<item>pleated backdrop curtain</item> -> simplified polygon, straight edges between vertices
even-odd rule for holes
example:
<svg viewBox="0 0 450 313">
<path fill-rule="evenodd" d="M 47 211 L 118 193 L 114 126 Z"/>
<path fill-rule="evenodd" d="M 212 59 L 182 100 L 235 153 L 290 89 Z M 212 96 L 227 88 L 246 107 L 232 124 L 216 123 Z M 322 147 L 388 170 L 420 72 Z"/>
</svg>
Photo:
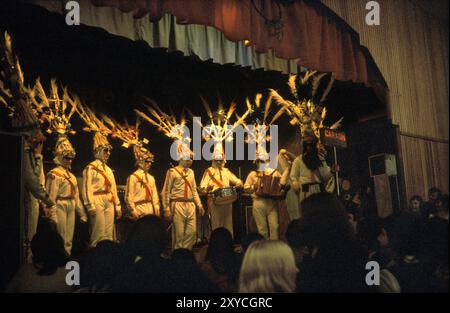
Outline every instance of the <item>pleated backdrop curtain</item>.
<svg viewBox="0 0 450 313">
<path fill-rule="evenodd" d="M 333 73 L 338 80 L 348 80 L 373 86 L 377 89 L 386 89 L 382 76 L 369 75 L 364 48 L 360 46 L 359 37 L 345 22 L 318 1 L 310 0 L 298 0 L 288 6 L 277 6 L 274 1 L 263 1 L 264 7 L 258 7 L 268 19 L 276 19 L 281 12 L 283 26 L 279 36 L 272 36 L 273 29 L 268 28 L 264 20 L 253 6 L 251 0 L 190 0 L 186 1 L 176 0 L 79 0 L 81 11 L 81 22 L 87 25 L 101 27 L 113 34 L 124 36 L 134 40 L 143 39 L 153 47 L 163 47 L 181 51 L 187 55 L 195 54 L 204 60 L 211 59 L 215 62 L 223 64 L 229 63 L 290 73 L 296 73 L 300 66 Z M 52 0 L 28 0 L 48 9 L 62 13 L 64 9 L 64 1 Z M 249 40 L 250 46 L 244 45 L 244 40 Z M 253 0 L 258 6 L 262 2 Z"/>
</svg>

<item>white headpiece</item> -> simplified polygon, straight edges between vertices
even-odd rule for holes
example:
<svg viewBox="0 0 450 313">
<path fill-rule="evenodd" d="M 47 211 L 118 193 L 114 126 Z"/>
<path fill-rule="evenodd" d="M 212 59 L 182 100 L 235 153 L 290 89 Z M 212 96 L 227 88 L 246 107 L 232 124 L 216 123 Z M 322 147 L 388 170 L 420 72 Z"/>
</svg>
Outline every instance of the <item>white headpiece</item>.
<svg viewBox="0 0 450 313">
<path fill-rule="evenodd" d="M 137 115 L 145 121 L 156 128 L 170 138 L 176 143 L 175 151 L 171 151 L 173 157 L 177 160 L 193 159 L 193 153 L 188 144 L 193 140 L 185 133 L 184 128 L 186 124 L 186 121 L 183 116 L 178 123 L 175 116 L 169 115 L 161 110 L 159 106 L 152 99 L 146 99 L 150 104 L 145 106 L 150 115 L 136 109 L 134 110 Z"/>
</svg>

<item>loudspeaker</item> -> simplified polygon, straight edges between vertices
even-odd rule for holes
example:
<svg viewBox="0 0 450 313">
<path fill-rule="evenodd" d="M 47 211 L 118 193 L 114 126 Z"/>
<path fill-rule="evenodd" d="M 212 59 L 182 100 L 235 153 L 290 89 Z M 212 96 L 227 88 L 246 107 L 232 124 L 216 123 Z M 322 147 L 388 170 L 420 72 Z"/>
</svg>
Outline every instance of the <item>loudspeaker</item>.
<svg viewBox="0 0 450 313">
<path fill-rule="evenodd" d="M 380 154 L 376 155 L 368 157 L 369 165 L 370 177 L 375 177 L 376 175 L 387 174 L 388 176 L 397 175 L 397 171 L 396 160 L 395 155 L 389 154 Z"/>
<path fill-rule="evenodd" d="M 400 198 L 397 174 L 396 160 L 395 155 L 389 154 L 381 154 L 368 157 L 370 175 L 373 179 L 378 216 L 381 218 L 385 218 L 391 216 L 394 212 L 398 212 L 400 209 Z"/>
</svg>

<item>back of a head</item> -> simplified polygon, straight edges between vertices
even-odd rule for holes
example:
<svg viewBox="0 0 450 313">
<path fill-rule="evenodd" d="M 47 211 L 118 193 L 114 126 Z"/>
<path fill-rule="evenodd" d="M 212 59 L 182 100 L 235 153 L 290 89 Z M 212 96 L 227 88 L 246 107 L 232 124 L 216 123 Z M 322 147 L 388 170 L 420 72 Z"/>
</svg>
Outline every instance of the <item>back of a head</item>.
<svg viewBox="0 0 450 313">
<path fill-rule="evenodd" d="M 299 219 L 293 219 L 288 225 L 285 235 L 287 241 L 290 247 L 294 249 L 298 249 L 303 247 L 304 246 L 302 234 L 302 221 Z"/>
<path fill-rule="evenodd" d="M 163 222 L 160 218 L 154 215 L 147 215 L 136 221 L 126 241 L 126 246 L 129 251 L 136 256 L 146 257 L 147 256 L 153 257 L 154 256 L 159 256 L 164 249 L 166 242 L 166 233 Z"/>
<path fill-rule="evenodd" d="M 379 247 L 379 243 L 378 238 L 381 233 L 383 228 L 380 221 L 374 218 L 367 218 L 362 220 L 358 223 L 357 234 L 358 239 L 368 248 L 372 251 L 374 251 Z"/>
<path fill-rule="evenodd" d="M 55 222 L 51 219 L 47 218 L 42 218 L 44 219 L 40 219 L 36 232 L 37 233 L 53 232 L 57 232 L 57 226 Z"/>
<path fill-rule="evenodd" d="M 206 260 L 213 261 L 220 260 L 223 256 L 228 254 L 233 251 L 233 241 L 231 233 L 225 228 L 221 227 L 215 229 L 211 234 L 207 252 L 206 256 Z"/>
<path fill-rule="evenodd" d="M 124 253 L 123 248 L 119 243 L 107 240 L 104 240 L 99 242 L 95 248 L 90 249 L 82 259 L 80 263 L 81 269 L 81 285 L 87 287 L 87 286 L 100 288 L 108 286 L 120 271 L 127 266 L 126 257 Z"/>
<path fill-rule="evenodd" d="M 314 194 L 307 198 L 301 203 L 302 213 L 302 224 L 304 241 L 305 245 L 320 246 L 318 247 L 329 246 L 344 245 L 350 240 L 354 240 L 354 232 L 348 218 L 345 210 L 338 198 L 334 194 L 323 192 Z"/>
<path fill-rule="evenodd" d="M 260 240 L 252 243 L 249 247 L 244 257 L 240 273 L 239 282 L 239 292 L 247 293 L 292 292 L 295 290 L 295 285 L 297 269 L 295 263 L 294 254 L 288 245 L 281 241 L 271 240 Z"/>
<path fill-rule="evenodd" d="M 66 263 L 67 259 L 67 255 L 64 248 L 64 242 L 60 235 L 55 231 L 44 231 L 36 233 L 31 242 L 31 248 L 33 255 L 33 263 L 39 264 L 42 269 L 40 273 L 49 275 L 54 273 L 58 267 L 62 266 Z"/>
<path fill-rule="evenodd" d="M 428 191 L 428 195 L 432 195 L 434 193 L 441 194 L 441 190 L 439 188 L 435 187 L 431 187 Z"/>
</svg>

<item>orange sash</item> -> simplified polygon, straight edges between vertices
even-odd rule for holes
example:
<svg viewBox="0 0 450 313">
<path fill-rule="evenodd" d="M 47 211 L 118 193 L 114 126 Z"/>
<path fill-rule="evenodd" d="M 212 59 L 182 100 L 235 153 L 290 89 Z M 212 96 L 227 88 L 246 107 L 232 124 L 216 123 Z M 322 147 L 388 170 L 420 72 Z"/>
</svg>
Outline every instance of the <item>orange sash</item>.
<svg viewBox="0 0 450 313">
<path fill-rule="evenodd" d="M 145 172 L 143 178 L 141 178 L 135 173 L 133 173 L 133 177 L 134 175 L 140 183 L 144 186 L 146 196 L 144 197 L 146 198 L 145 202 L 141 201 L 138 201 L 144 203 L 152 202 L 152 197 L 150 188 L 148 185 L 147 179 L 147 175 Z M 144 180 L 145 177 L 145 182 Z"/>
<path fill-rule="evenodd" d="M 175 167 L 172 168 L 181 176 L 181 177 L 184 181 L 185 182 L 184 197 L 185 198 L 187 198 L 187 186 L 191 191 L 193 193 L 192 187 L 188 180 L 187 180 L 186 176 L 185 176 Z"/>
<path fill-rule="evenodd" d="M 113 194 L 111 189 L 112 187 L 112 185 L 110 181 L 104 171 L 103 171 L 94 165 L 92 164 L 88 165 L 92 168 L 100 174 L 101 174 L 104 179 L 105 183 L 105 192 L 107 193 L 111 193 L 112 198 L 111 200 L 114 204 L 116 203 L 114 194 Z"/>
<path fill-rule="evenodd" d="M 217 186 L 221 188 L 225 186 L 224 185 L 222 181 L 217 180 L 211 172 L 209 168 L 208 167 L 207 172 L 210 178 Z"/>
<path fill-rule="evenodd" d="M 67 177 L 64 173 L 58 172 L 58 170 L 56 168 L 50 171 L 51 174 L 64 179 L 68 181 L 70 188 L 70 194 L 72 198 L 76 195 L 75 194 L 76 187 L 70 179 L 70 173 Z M 63 197 L 60 198 L 63 199 Z"/>
</svg>

